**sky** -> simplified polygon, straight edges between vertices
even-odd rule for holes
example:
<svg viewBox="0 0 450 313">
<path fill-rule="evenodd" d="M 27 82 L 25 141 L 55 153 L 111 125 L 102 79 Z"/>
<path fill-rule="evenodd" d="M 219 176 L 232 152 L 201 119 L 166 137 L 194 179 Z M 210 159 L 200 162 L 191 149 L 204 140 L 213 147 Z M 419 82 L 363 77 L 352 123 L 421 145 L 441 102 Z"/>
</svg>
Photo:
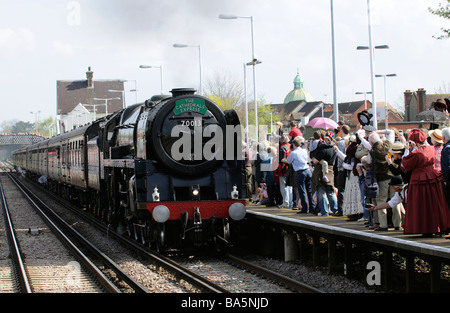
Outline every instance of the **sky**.
<svg viewBox="0 0 450 313">
<path fill-rule="evenodd" d="M 2 98 L 0 124 L 13 119 L 34 122 L 37 111 L 39 120 L 56 116 L 56 80 L 85 80 L 88 66 L 94 71 L 94 79 L 124 79 L 126 90 L 137 88 L 138 92 L 126 92 L 127 103 L 142 101 L 160 92 L 160 68 L 140 69 L 139 65 L 163 66 L 163 92 L 168 93 L 172 88 L 189 87 L 199 89 L 199 51 L 196 47 L 174 48 L 173 44 L 178 43 L 201 47 L 203 83 L 219 71 L 231 76 L 238 81 L 244 82 L 243 63 L 249 62 L 252 56 L 250 15 L 253 17 L 255 55 L 262 63 L 256 66 L 256 82 L 258 97 L 264 97 L 267 103 L 282 103 L 285 97 L 293 88 L 293 82 L 298 70 L 304 82 L 304 88 L 312 94 L 315 100 L 333 103 L 333 85 L 330 0 L 80 0 L 76 1 L 56 0 L 0 0 L 0 82 Z M 441 35 L 441 27 L 450 28 L 449 21 L 428 13 L 428 7 L 436 8 L 445 0 L 370 0 L 370 5 L 373 45 L 390 45 L 388 50 L 374 50 L 374 74 L 398 74 L 387 79 L 387 102 L 397 106 L 403 105 L 403 91 L 424 88 L 430 95 L 445 87 L 450 93 L 450 39 L 438 40 L 432 37 Z M 337 102 L 364 100 L 357 92 L 371 90 L 369 51 L 356 50 L 356 46 L 369 46 L 368 5 L 367 0 L 333 0 L 334 16 Z M 375 80 L 376 101 L 384 101 L 384 86 L 382 77 Z M 248 97 L 253 100 L 251 67 L 247 67 Z M 232 14 L 243 18 L 231 20 L 218 19 L 219 14 Z"/>
</svg>

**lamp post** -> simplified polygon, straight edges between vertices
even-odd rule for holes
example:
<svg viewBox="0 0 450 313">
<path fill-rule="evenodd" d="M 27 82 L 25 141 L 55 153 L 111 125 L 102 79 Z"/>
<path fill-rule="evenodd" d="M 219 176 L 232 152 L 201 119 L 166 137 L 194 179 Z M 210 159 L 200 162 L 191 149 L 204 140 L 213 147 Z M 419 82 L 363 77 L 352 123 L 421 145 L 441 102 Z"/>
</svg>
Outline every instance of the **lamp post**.
<svg viewBox="0 0 450 313">
<path fill-rule="evenodd" d="M 249 138 L 249 134 L 248 115 L 248 110 L 247 91 L 247 83 L 246 72 L 247 74 L 246 66 L 254 65 L 253 64 L 253 62 L 249 62 L 247 63 L 243 63 L 244 71 L 244 91 L 245 105 L 245 109 L 246 129 L 246 143 L 248 148 Z M 261 64 L 262 62 L 258 60 L 256 63 L 257 64 Z"/>
<path fill-rule="evenodd" d="M 199 65 L 200 89 L 200 95 L 203 95 L 202 78 L 202 66 L 201 51 L 201 47 L 200 45 L 196 45 L 178 44 L 173 44 L 174 49 L 175 48 L 181 48 L 194 47 L 198 48 L 199 60 Z"/>
<path fill-rule="evenodd" d="M 385 128 L 387 131 L 388 127 L 388 113 L 387 98 L 386 77 L 395 77 L 398 75 L 394 74 L 382 74 L 378 75 L 375 75 L 375 77 L 380 78 L 378 77 L 383 77 L 384 79 L 384 89 L 385 107 Z"/>
<path fill-rule="evenodd" d="M 374 81 L 375 77 L 374 70 L 374 56 L 373 58 L 374 49 L 372 43 L 373 38 L 372 37 L 371 12 L 370 14 L 370 0 L 367 0 L 368 27 L 369 35 L 369 47 L 362 46 L 358 46 L 356 50 L 365 50 L 369 49 L 370 53 L 370 62 L 371 76 L 371 80 L 372 100 L 373 114 L 375 118 L 373 120 L 373 126 L 376 130 L 377 128 L 378 121 L 376 111 L 377 110 L 375 92 L 375 85 Z M 383 46 L 375 46 L 375 49 L 385 49 L 390 48 L 386 45 L 381 45 Z"/>
<path fill-rule="evenodd" d="M 273 114 L 277 114 L 279 112 L 268 112 L 264 114 L 270 114 L 270 133 L 272 133 L 273 116 Z"/>
<path fill-rule="evenodd" d="M 332 56 L 333 78 L 333 105 L 334 111 L 333 116 L 336 123 L 339 121 L 339 115 L 337 99 L 336 84 L 336 75 L 335 54 L 335 48 L 334 27 L 334 17 L 333 0 L 330 0 L 331 10 L 331 22 L 332 44 Z M 323 112 L 323 106 L 322 108 L 322 114 Z"/>
<path fill-rule="evenodd" d="M 35 116 L 35 134 L 38 135 L 38 114 L 42 113 L 40 112 L 42 111 L 38 111 L 36 112 L 30 112 L 30 114 L 34 114 Z"/>
<path fill-rule="evenodd" d="M 220 14 L 218 19 L 232 19 L 245 18 L 250 19 L 251 25 L 251 32 L 252 54 L 252 61 L 250 62 L 253 66 L 253 87 L 255 111 L 255 140 L 258 141 L 258 116 L 257 101 L 256 80 L 256 70 L 255 68 L 256 64 L 259 64 L 257 59 L 255 55 L 254 40 L 254 21 L 253 16 L 240 16 L 232 15 Z"/>
<path fill-rule="evenodd" d="M 118 97 L 114 97 L 112 98 L 92 98 L 92 100 L 101 101 L 105 101 L 105 116 L 109 115 L 108 114 L 108 101 L 113 100 L 119 100 L 122 98 Z"/>
<path fill-rule="evenodd" d="M 378 45 L 374 47 L 372 47 L 372 37 L 371 33 L 370 16 L 370 9 L 368 9 L 369 23 L 369 37 L 370 45 L 368 46 L 357 46 L 357 50 L 369 50 L 370 52 L 370 58 L 371 78 L 371 82 L 372 106 L 374 118 L 373 121 L 373 126 L 376 130 L 378 128 L 378 124 L 377 109 L 375 93 L 375 85 L 374 80 L 375 76 L 374 71 L 374 57 L 373 55 L 374 49 L 389 49 L 389 45 Z M 369 0 L 368 1 L 368 7 L 369 5 Z"/>
<path fill-rule="evenodd" d="M 365 110 L 367 109 L 367 94 L 372 94 L 372 92 L 370 91 L 368 92 L 356 92 L 355 94 L 357 95 L 364 94 L 364 98 Z"/>
<path fill-rule="evenodd" d="M 160 69 L 160 77 L 161 91 L 161 95 L 163 95 L 164 94 L 163 89 L 163 69 L 162 65 L 160 66 L 143 65 L 138 66 L 143 69 L 158 68 Z"/>
</svg>

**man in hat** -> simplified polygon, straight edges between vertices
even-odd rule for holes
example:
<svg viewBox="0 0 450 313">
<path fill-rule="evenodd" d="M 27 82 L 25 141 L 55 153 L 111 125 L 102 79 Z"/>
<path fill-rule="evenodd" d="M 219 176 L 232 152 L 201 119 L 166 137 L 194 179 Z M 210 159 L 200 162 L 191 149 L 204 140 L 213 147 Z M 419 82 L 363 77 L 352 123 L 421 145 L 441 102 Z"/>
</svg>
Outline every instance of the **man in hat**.
<svg viewBox="0 0 450 313">
<path fill-rule="evenodd" d="M 403 180 L 405 183 L 409 183 L 411 173 L 406 173 L 401 169 L 400 165 L 403 157 L 409 153 L 409 150 L 405 149 L 405 145 L 403 143 L 399 142 L 395 142 L 392 146 L 390 150 L 388 155 L 386 155 L 386 160 L 389 165 L 389 168 L 391 172 L 394 176 L 399 175 L 401 175 Z"/>
<path fill-rule="evenodd" d="M 389 166 L 385 158 L 392 146 L 392 142 L 388 140 L 381 140 L 380 135 L 376 132 L 372 132 L 369 138 L 369 143 L 371 144 L 372 148 L 368 156 L 368 159 L 372 165 L 374 169 L 376 176 L 377 181 L 379 188 L 379 192 L 377 197 L 374 202 L 378 205 L 378 204 L 386 202 L 390 196 L 389 187 L 389 182 L 392 176 L 393 176 L 389 168 Z M 378 223 L 375 223 L 375 230 L 380 231 L 387 231 L 388 222 L 387 219 L 387 214 L 386 210 L 380 210 L 377 215 L 378 215 Z"/>
<path fill-rule="evenodd" d="M 367 208 L 372 211 L 383 210 L 390 208 L 392 208 L 392 218 L 395 230 L 401 230 L 401 227 L 404 221 L 405 212 L 404 205 L 406 203 L 407 191 L 407 186 L 403 181 L 401 176 L 397 175 L 392 177 L 389 183 L 392 189 L 395 193 L 391 199 L 385 203 L 377 205 L 369 204 L 371 205 Z"/>
<path fill-rule="evenodd" d="M 436 111 L 439 111 L 447 114 L 448 116 L 447 105 L 447 104 L 445 100 L 441 99 L 437 99 L 436 102 L 433 102 L 433 106 Z"/>
</svg>

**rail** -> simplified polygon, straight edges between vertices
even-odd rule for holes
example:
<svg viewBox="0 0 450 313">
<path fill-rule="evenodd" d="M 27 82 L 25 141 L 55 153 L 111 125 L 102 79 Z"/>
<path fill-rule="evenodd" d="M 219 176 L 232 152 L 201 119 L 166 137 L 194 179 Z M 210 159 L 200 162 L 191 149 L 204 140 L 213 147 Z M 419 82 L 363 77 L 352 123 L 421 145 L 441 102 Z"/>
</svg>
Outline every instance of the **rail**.
<svg viewBox="0 0 450 313">
<path fill-rule="evenodd" d="M 31 288 L 28 276 L 26 272 L 23 260 L 21 254 L 19 244 L 17 240 L 14 232 L 14 228 L 10 214 L 7 204 L 6 198 L 4 192 L 3 186 L 0 181 L 1 201 L 1 205 L 3 210 L 3 214 L 5 223 L 5 229 L 6 235 L 8 239 L 11 256 L 19 287 L 20 292 L 25 293 L 32 293 Z"/>
<path fill-rule="evenodd" d="M 108 292 L 115 293 L 120 293 L 120 289 L 115 286 L 98 268 L 76 245 L 81 245 L 86 248 L 99 259 L 116 273 L 118 277 L 124 281 L 133 289 L 137 292 L 149 292 L 146 288 L 142 286 L 127 274 L 120 269 L 121 268 L 100 251 L 47 206 L 40 201 L 38 197 L 25 187 L 16 179 L 11 175 L 8 176 L 15 182 L 18 187 L 25 195 L 39 213 L 46 223 L 62 241 L 91 273 L 98 279 Z M 69 232 L 71 237 L 75 238 L 78 244 L 74 245 L 73 241 L 65 234 Z"/>
</svg>

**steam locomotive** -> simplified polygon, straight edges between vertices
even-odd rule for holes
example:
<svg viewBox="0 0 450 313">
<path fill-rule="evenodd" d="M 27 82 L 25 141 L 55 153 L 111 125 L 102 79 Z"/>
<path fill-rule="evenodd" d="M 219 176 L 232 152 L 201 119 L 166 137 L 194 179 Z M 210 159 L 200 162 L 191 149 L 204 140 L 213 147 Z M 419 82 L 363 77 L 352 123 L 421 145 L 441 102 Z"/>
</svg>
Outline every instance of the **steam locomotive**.
<svg viewBox="0 0 450 313">
<path fill-rule="evenodd" d="M 132 237 L 159 250 L 180 246 L 202 245 L 219 241 L 230 242 L 230 224 L 243 219 L 246 213 L 244 163 L 242 156 L 240 123 L 235 110 L 223 111 L 209 99 L 195 94 L 195 89 L 181 88 L 171 90 L 172 96 L 155 96 L 144 103 L 136 104 L 97 120 L 90 124 L 16 151 L 13 156 L 15 166 L 25 171 L 29 177 L 37 179 L 43 176 L 47 178 L 48 187 L 63 197 L 70 199 L 109 224 L 123 229 Z"/>
</svg>

